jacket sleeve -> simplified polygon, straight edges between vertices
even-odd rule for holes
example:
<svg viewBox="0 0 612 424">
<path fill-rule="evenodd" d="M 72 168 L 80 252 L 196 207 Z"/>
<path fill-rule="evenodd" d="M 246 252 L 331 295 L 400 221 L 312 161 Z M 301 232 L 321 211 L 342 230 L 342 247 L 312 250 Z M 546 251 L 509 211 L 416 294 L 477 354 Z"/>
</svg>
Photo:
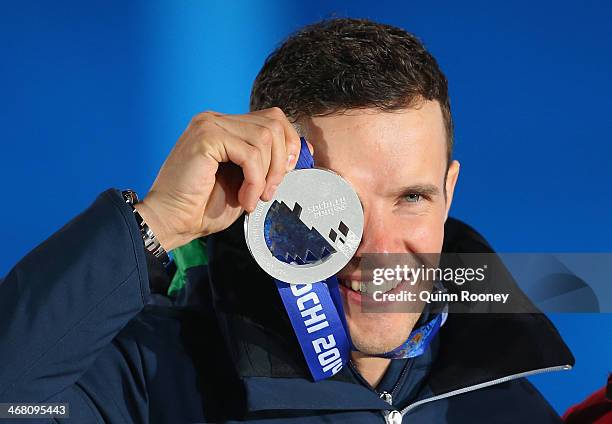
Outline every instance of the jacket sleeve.
<svg viewBox="0 0 612 424">
<path fill-rule="evenodd" d="M 0 285 L 0 402 L 42 402 L 61 392 L 76 382 L 92 363 L 97 355 L 144 306 L 150 296 L 145 251 L 138 227 L 130 208 L 123 200 L 119 191 L 111 189 L 101 194 L 92 205 L 24 257 L 9 273 Z"/>
</svg>

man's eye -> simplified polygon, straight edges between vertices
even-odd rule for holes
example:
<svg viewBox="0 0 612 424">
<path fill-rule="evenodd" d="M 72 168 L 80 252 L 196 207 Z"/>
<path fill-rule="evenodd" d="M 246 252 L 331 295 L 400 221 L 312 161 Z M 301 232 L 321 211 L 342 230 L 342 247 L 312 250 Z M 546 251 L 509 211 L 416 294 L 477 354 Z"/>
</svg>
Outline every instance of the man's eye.
<svg viewBox="0 0 612 424">
<path fill-rule="evenodd" d="M 404 198 L 405 201 L 411 203 L 415 203 L 421 200 L 422 196 L 420 194 L 416 193 L 412 193 L 405 195 Z"/>
</svg>

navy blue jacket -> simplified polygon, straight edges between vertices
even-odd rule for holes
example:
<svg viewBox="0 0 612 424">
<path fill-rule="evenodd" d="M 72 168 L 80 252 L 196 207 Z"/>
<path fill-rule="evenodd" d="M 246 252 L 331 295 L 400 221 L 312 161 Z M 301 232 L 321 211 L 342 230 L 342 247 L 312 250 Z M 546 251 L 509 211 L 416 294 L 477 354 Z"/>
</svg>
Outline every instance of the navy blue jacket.
<svg viewBox="0 0 612 424">
<path fill-rule="evenodd" d="M 171 276 L 145 250 L 133 214 L 116 189 L 103 192 L 90 207 L 25 256 L 0 283 L 0 402 L 61 402 L 70 404 L 70 419 L 50 421 L 72 423 L 188 423 L 245 421 L 266 423 L 307 422 L 382 423 L 403 417 L 403 423 L 472 423 L 561 422 L 558 416 L 524 376 L 540 372 L 571 368 L 575 360 L 548 319 L 543 314 L 452 314 L 425 354 L 410 360 L 394 360 L 378 387 L 371 388 L 350 365 L 330 379 L 312 383 L 274 286 L 247 254 L 239 223 L 209 238 L 210 262 L 208 269 L 199 266 L 189 270 L 186 291 L 173 301 L 161 295 Z M 491 247 L 466 225 L 450 220 L 444 245 L 446 250 L 485 251 Z M 381 399 L 382 391 L 391 395 L 390 404 Z"/>
</svg>

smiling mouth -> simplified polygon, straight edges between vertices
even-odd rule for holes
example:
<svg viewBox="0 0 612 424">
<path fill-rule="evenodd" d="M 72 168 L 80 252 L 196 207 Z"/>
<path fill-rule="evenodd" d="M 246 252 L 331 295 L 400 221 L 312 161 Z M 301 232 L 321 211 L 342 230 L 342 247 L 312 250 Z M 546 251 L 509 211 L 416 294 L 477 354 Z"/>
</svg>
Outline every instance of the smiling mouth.
<svg viewBox="0 0 612 424">
<path fill-rule="evenodd" d="M 338 281 L 345 287 L 354 292 L 359 293 L 365 295 L 372 296 L 376 292 L 382 293 L 386 293 L 397 288 L 401 284 L 407 282 L 406 280 L 385 281 L 379 285 L 372 282 L 364 282 L 357 280 L 340 279 L 339 277 Z"/>
</svg>

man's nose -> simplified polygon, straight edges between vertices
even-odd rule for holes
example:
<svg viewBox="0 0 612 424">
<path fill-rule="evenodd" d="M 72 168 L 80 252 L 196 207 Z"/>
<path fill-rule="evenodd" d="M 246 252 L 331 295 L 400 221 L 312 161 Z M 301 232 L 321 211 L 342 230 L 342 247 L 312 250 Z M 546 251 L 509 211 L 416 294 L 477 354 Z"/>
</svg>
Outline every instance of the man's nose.
<svg viewBox="0 0 612 424">
<path fill-rule="evenodd" d="M 364 227 L 362 240 L 356 254 L 357 255 L 365 253 L 397 253 L 401 251 L 401 241 L 394 235 L 398 229 L 394 231 L 392 222 L 384 218 L 380 212 L 370 211 L 364 211 Z"/>
</svg>

